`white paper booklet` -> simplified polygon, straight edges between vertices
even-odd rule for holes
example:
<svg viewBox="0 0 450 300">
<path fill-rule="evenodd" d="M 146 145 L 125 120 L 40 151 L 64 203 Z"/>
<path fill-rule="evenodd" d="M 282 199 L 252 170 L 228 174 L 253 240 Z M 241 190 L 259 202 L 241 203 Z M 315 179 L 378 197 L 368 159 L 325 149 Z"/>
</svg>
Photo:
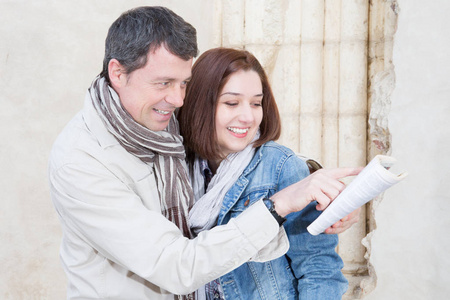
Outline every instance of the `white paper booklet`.
<svg viewBox="0 0 450 300">
<path fill-rule="evenodd" d="M 317 235 L 323 232 L 329 227 L 356 209 L 380 194 L 390 187 L 399 182 L 407 176 L 406 172 L 396 175 L 392 173 L 389 169 L 396 161 L 393 157 L 380 155 L 377 155 L 353 180 L 323 212 L 316 220 L 307 227 L 308 232 L 313 235 Z"/>
</svg>

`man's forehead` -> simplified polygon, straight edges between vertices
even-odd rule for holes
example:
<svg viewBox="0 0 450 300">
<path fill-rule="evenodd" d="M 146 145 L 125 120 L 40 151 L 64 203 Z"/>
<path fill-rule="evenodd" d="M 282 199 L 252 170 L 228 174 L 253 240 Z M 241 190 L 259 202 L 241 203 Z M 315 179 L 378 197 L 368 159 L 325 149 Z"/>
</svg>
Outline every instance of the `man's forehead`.
<svg viewBox="0 0 450 300">
<path fill-rule="evenodd" d="M 151 76 L 153 80 L 176 81 L 178 80 L 183 81 L 189 79 L 191 76 L 192 63 L 193 59 L 185 60 L 173 54 L 167 50 L 163 46 L 149 52 L 146 66 L 143 67 Z"/>
<path fill-rule="evenodd" d="M 181 60 L 186 62 L 189 61 L 193 62 L 193 57 L 187 60 L 181 57 L 167 49 L 168 48 L 163 45 L 165 44 L 163 44 L 156 47 L 151 47 L 147 55 L 147 59 L 157 58 L 160 57 L 164 56 L 167 58 L 169 58 Z"/>
<path fill-rule="evenodd" d="M 188 75 L 190 76 L 182 76 L 178 77 L 168 76 L 159 76 L 157 75 L 153 77 L 153 80 L 156 81 L 189 81 L 191 78 L 191 74 Z"/>
</svg>

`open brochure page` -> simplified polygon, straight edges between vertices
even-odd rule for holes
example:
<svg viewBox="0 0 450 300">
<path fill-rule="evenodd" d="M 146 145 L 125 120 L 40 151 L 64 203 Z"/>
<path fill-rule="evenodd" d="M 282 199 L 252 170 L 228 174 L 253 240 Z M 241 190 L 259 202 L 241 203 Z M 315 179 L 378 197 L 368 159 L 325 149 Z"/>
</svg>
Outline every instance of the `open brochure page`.
<svg viewBox="0 0 450 300">
<path fill-rule="evenodd" d="M 323 212 L 316 220 L 307 227 L 308 232 L 313 235 L 317 235 L 323 232 L 329 227 L 359 207 L 363 205 L 383 192 L 390 187 L 399 182 L 407 176 L 406 172 L 396 175 L 388 169 L 397 161 L 393 158 L 388 156 L 378 155 L 369 163 Z"/>
</svg>

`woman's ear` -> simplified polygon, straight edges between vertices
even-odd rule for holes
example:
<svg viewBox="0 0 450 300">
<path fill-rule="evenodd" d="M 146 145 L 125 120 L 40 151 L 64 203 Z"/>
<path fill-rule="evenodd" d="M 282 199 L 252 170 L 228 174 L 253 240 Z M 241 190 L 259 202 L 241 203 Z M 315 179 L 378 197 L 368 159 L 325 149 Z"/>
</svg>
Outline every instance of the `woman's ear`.
<svg viewBox="0 0 450 300">
<path fill-rule="evenodd" d="M 108 73 L 110 81 L 111 84 L 113 88 L 116 87 L 121 87 L 125 82 L 126 84 L 126 76 L 125 69 L 120 63 L 117 59 L 111 59 L 108 64 Z"/>
</svg>

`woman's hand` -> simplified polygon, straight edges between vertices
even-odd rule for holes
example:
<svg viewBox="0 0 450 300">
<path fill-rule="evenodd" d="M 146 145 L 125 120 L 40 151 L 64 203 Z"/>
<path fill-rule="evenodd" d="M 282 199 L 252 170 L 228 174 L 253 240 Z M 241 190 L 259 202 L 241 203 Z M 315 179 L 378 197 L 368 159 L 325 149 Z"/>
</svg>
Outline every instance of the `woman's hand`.
<svg viewBox="0 0 450 300">
<path fill-rule="evenodd" d="M 359 208 L 355 210 L 348 215 L 337 222 L 330 227 L 325 230 L 326 235 L 327 234 L 338 234 L 343 232 L 359 221 L 359 217 L 361 209 L 361 207 L 359 207 Z"/>
</svg>

